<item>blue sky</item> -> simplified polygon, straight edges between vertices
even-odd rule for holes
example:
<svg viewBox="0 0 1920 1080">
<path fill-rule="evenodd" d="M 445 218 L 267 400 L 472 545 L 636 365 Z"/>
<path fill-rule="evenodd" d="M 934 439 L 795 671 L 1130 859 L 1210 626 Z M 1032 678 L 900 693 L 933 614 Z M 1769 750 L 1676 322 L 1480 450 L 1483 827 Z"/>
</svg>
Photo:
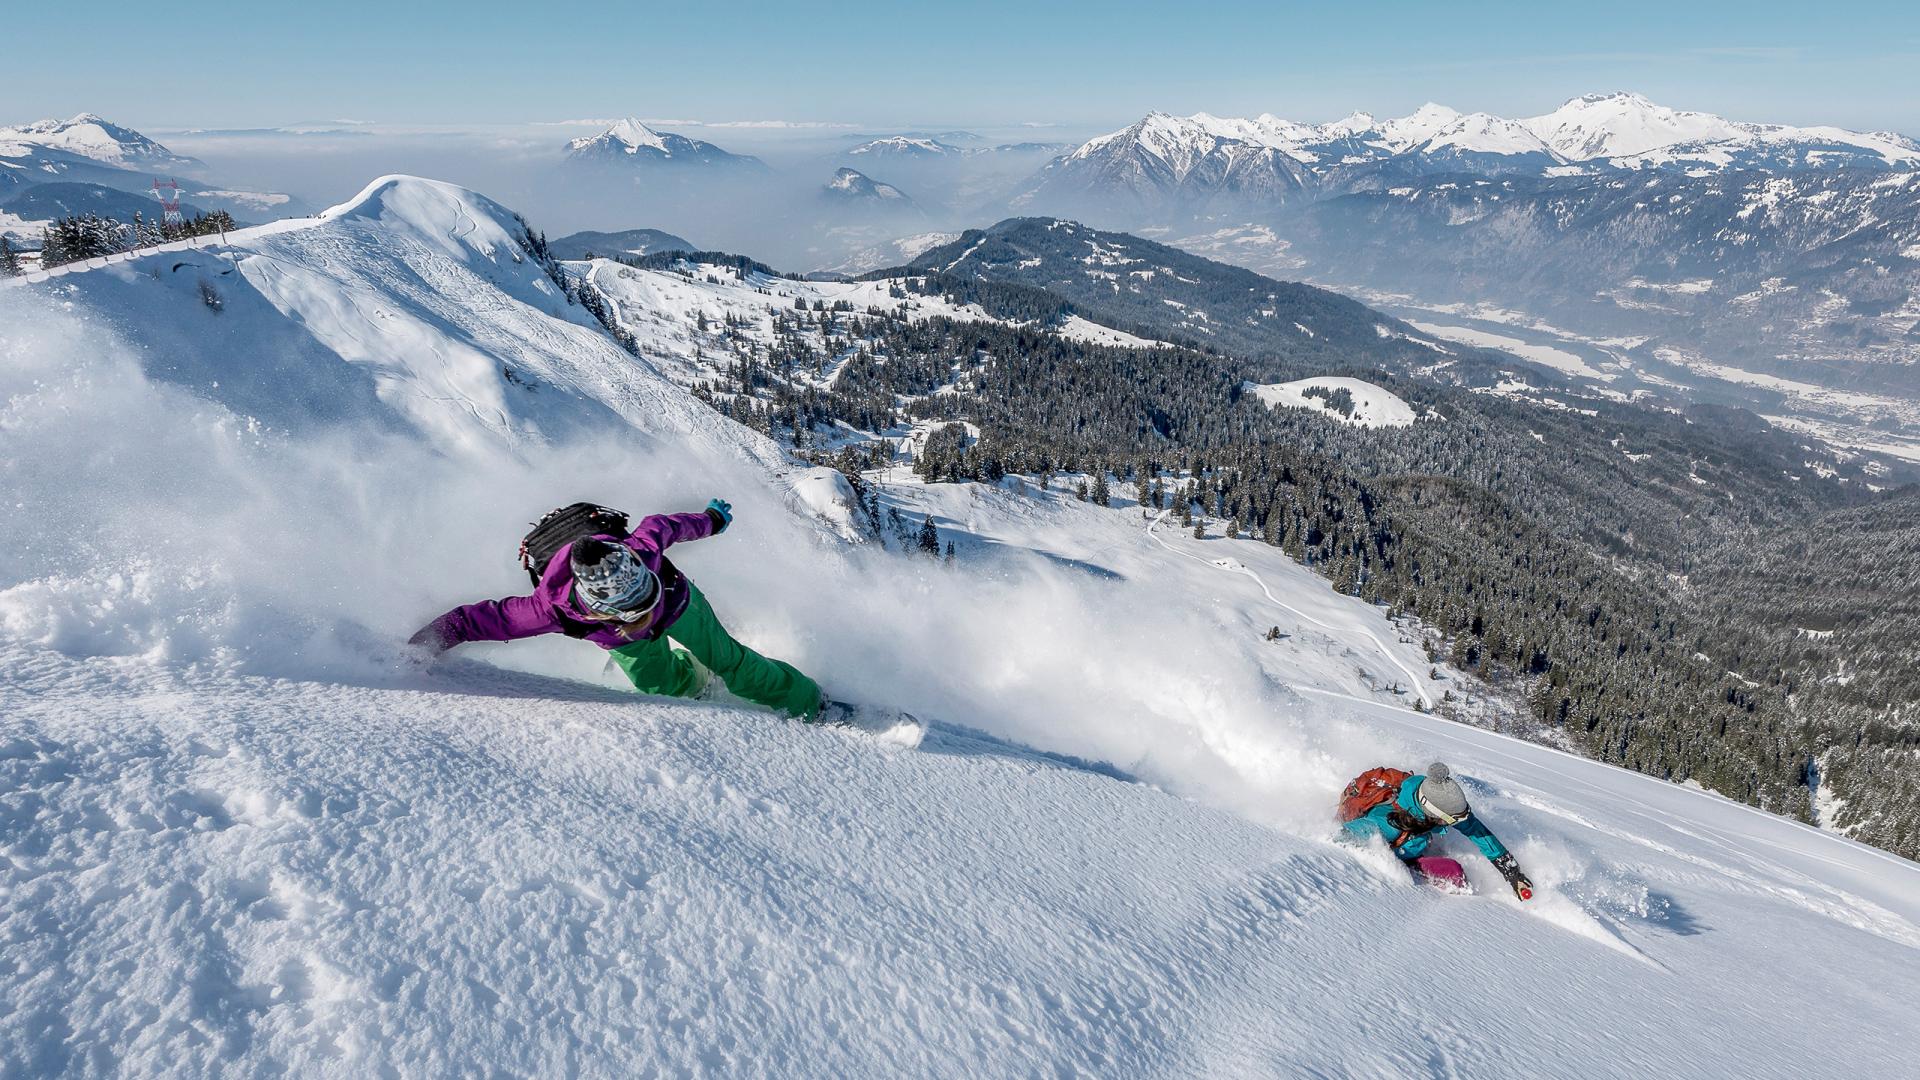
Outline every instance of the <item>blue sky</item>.
<svg viewBox="0 0 1920 1080">
<path fill-rule="evenodd" d="M 1119 126 L 1151 108 L 1326 120 L 1358 108 L 1399 115 L 1428 100 L 1515 116 L 1543 112 L 1578 92 L 1633 88 L 1663 103 L 1754 120 L 1920 130 L 1920 5 L 1869 0 L 1841 5 L 1799 2 L 1363 3 L 979 3 L 653 4 L 574 0 L 567 4 L 332 0 L 308 5 L 91 1 L 81 4 L 8 5 L 0 14 L 8 66 L 2 123 L 91 110 L 136 127 L 269 125 L 346 117 L 408 124 L 520 123 L 621 115 L 713 121 L 782 119 L 878 126 L 1060 124 L 1073 128 Z"/>
</svg>

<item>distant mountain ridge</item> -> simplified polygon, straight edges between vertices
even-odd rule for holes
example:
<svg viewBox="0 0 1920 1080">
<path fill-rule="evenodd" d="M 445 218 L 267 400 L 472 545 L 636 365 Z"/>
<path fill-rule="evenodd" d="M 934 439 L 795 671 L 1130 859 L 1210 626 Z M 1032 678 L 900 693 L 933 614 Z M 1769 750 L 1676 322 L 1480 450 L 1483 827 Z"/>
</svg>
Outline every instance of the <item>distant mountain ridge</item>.
<svg viewBox="0 0 1920 1080">
<path fill-rule="evenodd" d="M 586 259 L 591 257 L 642 256 L 665 251 L 694 251 L 698 248 L 689 241 L 675 234 L 652 228 L 639 228 L 614 232 L 582 231 L 549 241 L 549 249 L 555 258 L 566 260 Z"/>
<path fill-rule="evenodd" d="M 1476 381 L 1490 384 L 1502 378 L 1552 379 L 1505 354 L 1441 344 L 1349 297 L 1311 285 L 1277 280 L 1133 235 L 1096 229 L 1073 221 L 1045 218 L 1014 218 L 965 234 L 916 256 L 906 269 L 1038 289 L 1065 299 L 1094 321 L 1129 332 L 1209 348 L 1253 361 L 1268 359 L 1432 375 L 1436 363 L 1446 370 L 1442 381 Z M 893 269 L 865 275 L 869 278 L 901 273 Z"/>
<path fill-rule="evenodd" d="M 1574 98 L 1546 115 L 1516 120 L 1429 103 L 1407 116 L 1382 121 L 1362 112 L 1325 124 L 1299 123 L 1268 114 L 1249 119 L 1154 113 L 1121 130 L 1091 140 L 1052 161 L 1014 201 L 1015 208 L 1073 208 L 1077 204 L 1140 204 L 1195 208 L 1226 197 L 1238 202 L 1282 202 L 1297 193 L 1348 190 L 1379 182 L 1449 173 L 1552 175 L 1646 169 L 1685 171 L 1776 170 L 1847 165 L 1886 169 L 1920 168 L 1920 141 L 1894 133 L 1737 122 L 1710 114 L 1669 109 L 1631 92 L 1615 92 Z"/>
<path fill-rule="evenodd" d="M 136 131 L 122 127 L 92 113 L 82 113 L 66 120 L 45 120 L 15 127 L 0 127 L 0 158 L 26 157 L 33 146 L 60 151 L 115 167 L 143 168 L 197 172 L 205 169 L 205 165 L 195 159 L 177 154 L 158 142 Z"/>
<path fill-rule="evenodd" d="M 46 120 L 15 126 L 0 126 L 0 201 L 8 202 L 11 219 L 1 230 L 23 242 L 36 242 L 47 219 L 42 214 L 70 205 L 75 213 L 114 211 L 114 216 L 130 216 L 134 208 L 147 209 L 153 217 L 162 213 L 152 188 L 155 179 L 178 179 L 180 195 L 196 210 L 226 210 L 237 218 L 256 221 L 308 213 L 310 206 L 283 193 L 250 190 L 218 181 L 204 162 L 178 153 L 155 140 L 92 113 L 83 113 L 66 120 Z M 33 194 L 36 187 L 57 186 L 58 190 Z M 109 189 L 117 195 L 105 195 L 96 189 Z"/>
</svg>

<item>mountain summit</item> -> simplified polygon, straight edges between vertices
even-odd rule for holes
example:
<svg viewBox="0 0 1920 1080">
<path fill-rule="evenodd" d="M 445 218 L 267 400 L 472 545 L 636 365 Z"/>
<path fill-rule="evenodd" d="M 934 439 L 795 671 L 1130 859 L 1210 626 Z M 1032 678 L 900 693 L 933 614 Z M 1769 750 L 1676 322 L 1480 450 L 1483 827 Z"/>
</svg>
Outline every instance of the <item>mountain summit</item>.
<svg viewBox="0 0 1920 1080">
<path fill-rule="evenodd" d="M 853 202 L 893 203 L 901 205 L 911 205 L 912 200 L 898 188 L 890 184 L 875 180 L 854 169 L 841 167 L 823 188 L 823 195 L 840 201 Z"/>
<path fill-rule="evenodd" d="M 711 143 L 675 134 L 655 131 L 637 119 L 627 118 L 617 122 L 600 134 L 571 140 L 566 146 L 566 159 L 569 163 L 637 165 L 642 166 L 667 164 L 759 168 L 764 167 L 758 159 L 748 155 L 733 154 Z"/>
<path fill-rule="evenodd" d="M 199 161 L 175 153 L 160 143 L 136 131 L 115 124 L 93 113 L 82 113 L 66 120 L 48 119 L 17 127 L 0 127 L 0 157 L 25 157 L 31 147 L 41 147 L 124 168 L 154 168 L 190 171 L 205 167 Z"/>
<path fill-rule="evenodd" d="M 1518 122 L 1570 161 L 1627 156 L 1678 143 L 1742 138 L 1751 133 L 1752 125 L 1741 125 L 1709 113 L 1682 111 L 1655 104 L 1640 94 L 1622 91 L 1574 97 L 1552 112 Z"/>
</svg>

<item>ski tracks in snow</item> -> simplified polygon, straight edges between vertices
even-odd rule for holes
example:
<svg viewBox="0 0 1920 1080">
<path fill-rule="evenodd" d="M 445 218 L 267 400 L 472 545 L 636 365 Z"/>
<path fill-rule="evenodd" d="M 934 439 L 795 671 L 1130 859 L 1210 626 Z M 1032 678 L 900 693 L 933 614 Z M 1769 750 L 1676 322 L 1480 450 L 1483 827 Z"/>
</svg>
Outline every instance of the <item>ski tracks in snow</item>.
<svg viewBox="0 0 1920 1080">
<path fill-rule="evenodd" d="M 1380 637 L 1365 627 L 1355 626 L 1339 627 L 1308 614 L 1280 599 L 1257 573 L 1243 564 L 1219 560 L 1210 560 L 1174 547 L 1159 536 L 1156 531 L 1172 510 L 1163 510 L 1146 528 L 1147 537 L 1166 551 L 1216 568 L 1226 572 L 1243 575 L 1253 580 L 1270 603 L 1290 613 L 1303 622 L 1327 631 L 1338 639 L 1354 632 L 1363 635 L 1378 649 L 1381 656 L 1407 677 L 1409 685 L 1430 710 L 1434 705 L 1434 701 L 1424 687 L 1419 676 L 1399 659 Z M 1294 687 L 1300 689 L 1358 701 L 1367 700 L 1335 692 L 1303 687 Z"/>
</svg>

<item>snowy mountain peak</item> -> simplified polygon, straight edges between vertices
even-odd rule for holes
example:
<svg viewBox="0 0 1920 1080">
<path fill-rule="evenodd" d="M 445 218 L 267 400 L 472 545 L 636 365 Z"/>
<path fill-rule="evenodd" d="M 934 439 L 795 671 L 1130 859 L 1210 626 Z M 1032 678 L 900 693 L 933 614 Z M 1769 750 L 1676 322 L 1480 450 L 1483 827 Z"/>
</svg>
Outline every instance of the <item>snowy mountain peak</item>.
<svg viewBox="0 0 1920 1080">
<path fill-rule="evenodd" d="M 906 203 L 910 201 L 904 193 L 892 185 L 875 180 L 852 168 L 842 167 L 837 170 L 833 178 L 825 185 L 824 193 L 832 197 L 847 200 L 868 200 Z"/>
<path fill-rule="evenodd" d="M 1450 107 L 1428 102 L 1407 116 L 1382 122 L 1376 127 L 1392 149 L 1400 151 L 1425 143 L 1458 121 L 1462 114 Z"/>
<path fill-rule="evenodd" d="M 671 155 L 671 150 L 665 137 L 634 118 L 625 118 L 615 123 L 600 134 L 571 140 L 567 146 L 570 153 L 589 153 L 604 152 L 609 149 L 620 149 L 629 155 L 645 148 Z"/>
<path fill-rule="evenodd" d="M 1358 110 L 1343 118 L 1324 125 L 1324 130 L 1331 136 L 1347 136 L 1375 129 L 1378 125 L 1372 113 Z"/>
<path fill-rule="evenodd" d="M 1616 91 L 1573 98 L 1551 113 L 1521 121 L 1524 126 L 1562 156 L 1576 161 L 1630 155 L 1678 143 L 1742 138 L 1751 133 L 1751 126 L 1739 124 L 1709 113 L 1681 111 L 1656 104 L 1636 92 Z"/>
<path fill-rule="evenodd" d="M 664 149 L 665 143 L 661 136 L 635 118 L 625 118 L 614 125 L 604 134 L 632 148 L 649 147 Z"/>
<path fill-rule="evenodd" d="M 846 152 L 851 156 L 867 156 L 884 157 L 895 156 L 915 158 L 948 156 L 964 153 L 960 148 L 944 143 L 932 138 L 908 136 L 892 136 L 867 141 Z"/>
<path fill-rule="evenodd" d="M 760 166 L 759 160 L 750 156 L 733 154 L 713 144 L 675 134 L 656 131 L 635 118 L 626 118 L 615 123 L 598 135 L 573 139 L 566 145 L 566 158 L 572 162 L 637 164 L 658 163 Z"/>
<path fill-rule="evenodd" d="M 1543 154 L 1558 159 L 1558 155 L 1543 141 L 1521 123 L 1481 112 L 1458 116 L 1445 124 L 1423 143 L 1421 148 L 1428 153 L 1443 149 L 1479 154 L 1510 155 Z"/>
<path fill-rule="evenodd" d="M 115 124 L 96 114 L 84 112 L 65 120 L 48 119 L 13 128 L 0 127 L 0 143 L 23 143 L 62 151 L 106 164 L 125 167 L 154 166 L 185 169 L 200 166 L 197 161 L 177 154 L 158 142 L 134 130 Z"/>
</svg>

